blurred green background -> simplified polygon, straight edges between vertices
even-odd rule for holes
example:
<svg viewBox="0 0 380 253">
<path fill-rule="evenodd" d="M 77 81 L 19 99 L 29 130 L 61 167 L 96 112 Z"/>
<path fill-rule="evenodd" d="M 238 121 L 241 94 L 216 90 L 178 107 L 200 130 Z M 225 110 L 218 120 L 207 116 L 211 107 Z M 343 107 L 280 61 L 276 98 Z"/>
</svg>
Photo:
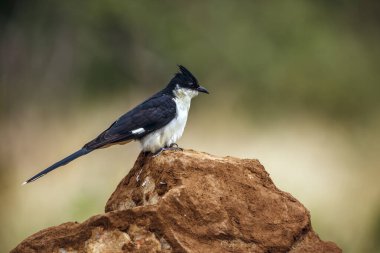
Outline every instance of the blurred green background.
<svg viewBox="0 0 380 253">
<path fill-rule="evenodd" d="M 43 228 L 69 221 L 82 221 L 92 215 L 102 212 L 107 199 L 130 168 L 139 152 L 138 143 L 96 151 L 29 185 L 21 188 L 20 183 L 37 172 L 74 151 L 107 127 L 112 121 L 154 92 L 162 88 L 176 71 L 176 64 L 182 64 L 190 69 L 210 92 L 210 96 L 200 96 L 194 100 L 185 134 L 179 142 L 181 146 L 215 154 L 259 159 L 280 189 L 289 192 L 301 201 L 311 212 L 313 226 L 322 239 L 334 241 L 347 252 L 380 252 L 380 70 L 380 1 L 296 1 L 108 1 L 51 1 L 1 0 L 0 5 L 0 135 L 2 142 L 0 150 L 0 252 L 8 251 L 27 236 Z"/>
</svg>

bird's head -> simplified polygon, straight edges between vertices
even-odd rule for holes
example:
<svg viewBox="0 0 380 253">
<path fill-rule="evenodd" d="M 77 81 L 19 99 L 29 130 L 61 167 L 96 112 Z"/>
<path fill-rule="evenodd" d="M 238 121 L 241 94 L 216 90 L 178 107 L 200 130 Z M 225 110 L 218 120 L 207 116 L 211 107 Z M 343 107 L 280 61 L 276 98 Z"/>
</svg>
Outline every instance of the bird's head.
<svg viewBox="0 0 380 253">
<path fill-rule="evenodd" d="M 209 94 L 209 92 L 203 87 L 199 85 L 198 81 L 190 71 L 183 66 L 179 64 L 179 72 L 177 72 L 170 82 L 168 86 L 174 93 L 181 91 L 185 91 L 187 93 L 191 93 L 193 97 L 194 96 L 198 94 L 198 92 Z"/>
</svg>

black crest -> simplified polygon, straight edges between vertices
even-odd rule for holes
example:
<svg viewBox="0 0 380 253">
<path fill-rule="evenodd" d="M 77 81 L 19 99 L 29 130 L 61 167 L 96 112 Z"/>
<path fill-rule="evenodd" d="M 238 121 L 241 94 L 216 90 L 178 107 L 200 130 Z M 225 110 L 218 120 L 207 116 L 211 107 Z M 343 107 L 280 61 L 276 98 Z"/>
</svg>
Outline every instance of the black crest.
<svg viewBox="0 0 380 253">
<path fill-rule="evenodd" d="M 176 86 L 177 84 L 181 86 L 185 87 L 189 86 L 196 87 L 198 86 L 198 82 L 194 75 L 187 69 L 183 66 L 182 65 L 178 65 L 180 71 L 176 73 L 172 79 L 170 81 L 166 89 L 164 89 L 169 91 L 173 90 Z"/>
<path fill-rule="evenodd" d="M 194 84 L 198 84 L 198 82 L 194 75 L 187 69 L 183 66 L 182 65 L 178 65 L 180 72 L 176 74 L 176 78 L 177 77 L 181 79 L 185 82 L 192 82 Z"/>
</svg>

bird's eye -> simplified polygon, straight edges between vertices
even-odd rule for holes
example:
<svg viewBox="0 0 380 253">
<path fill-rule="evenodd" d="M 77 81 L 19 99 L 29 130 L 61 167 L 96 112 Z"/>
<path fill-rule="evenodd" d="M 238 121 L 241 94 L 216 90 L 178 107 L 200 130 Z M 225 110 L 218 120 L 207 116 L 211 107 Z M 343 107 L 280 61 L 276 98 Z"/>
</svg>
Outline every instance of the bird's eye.
<svg viewBox="0 0 380 253">
<path fill-rule="evenodd" d="M 189 82 L 188 84 L 189 86 L 193 86 L 195 84 L 193 82 Z"/>
</svg>

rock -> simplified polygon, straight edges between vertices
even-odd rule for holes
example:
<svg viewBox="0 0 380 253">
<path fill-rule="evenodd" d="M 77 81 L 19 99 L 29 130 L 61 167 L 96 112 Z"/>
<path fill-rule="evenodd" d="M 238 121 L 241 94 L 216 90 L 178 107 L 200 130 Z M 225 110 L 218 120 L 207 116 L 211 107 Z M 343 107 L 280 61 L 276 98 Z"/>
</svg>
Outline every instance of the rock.
<svg viewBox="0 0 380 253">
<path fill-rule="evenodd" d="M 141 153 L 133 168 L 121 182 L 106 204 L 105 214 L 94 216 L 81 223 L 69 222 L 40 231 L 21 242 L 12 252 L 103 252 L 240 252 L 342 252 L 334 243 L 321 241 L 312 229 L 308 210 L 291 195 L 277 189 L 262 165 L 256 160 L 240 159 L 229 157 L 221 158 L 189 150 L 181 152 L 166 151 L 156 158 Z"/>
</svg>

